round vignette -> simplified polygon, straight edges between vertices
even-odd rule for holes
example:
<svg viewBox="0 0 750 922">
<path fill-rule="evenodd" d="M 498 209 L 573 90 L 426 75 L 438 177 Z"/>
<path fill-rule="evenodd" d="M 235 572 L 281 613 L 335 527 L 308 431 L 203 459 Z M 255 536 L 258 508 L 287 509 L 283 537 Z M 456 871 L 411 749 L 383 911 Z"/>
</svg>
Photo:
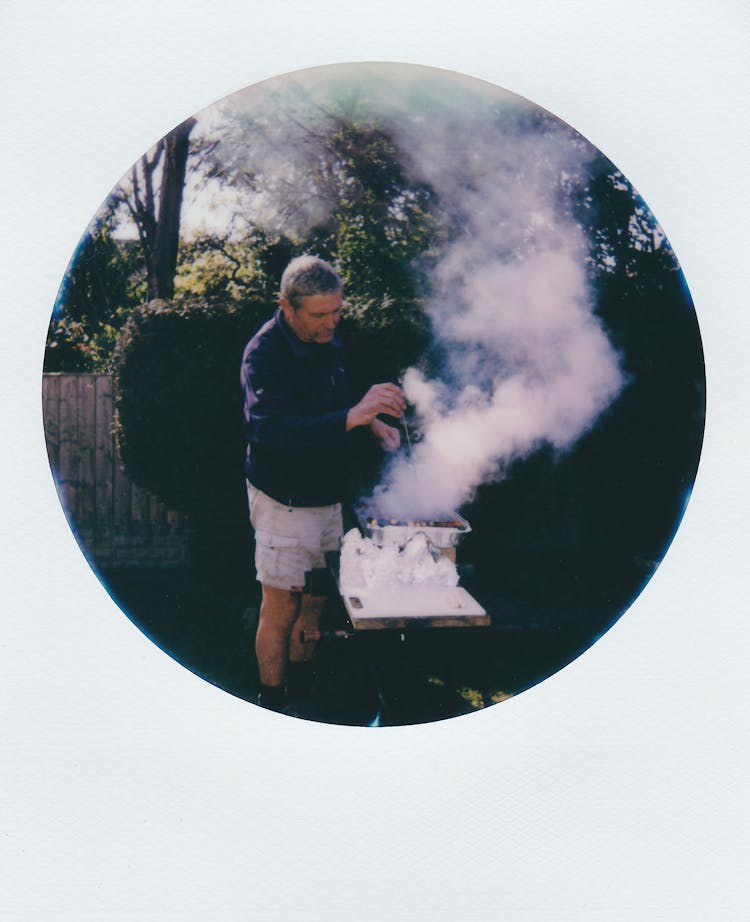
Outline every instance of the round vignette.
<svg viewBox="0 0 750 922">
<path fill-rule="evenodd" d="M 700 333 L 679 263 L 655 217 L 617 168 L 570 127 L 517 95 L 457 74 L 409 65 L 336 65 L 282 76 L 233 94 L 174 129 L 116 186 L 75 252 L 55 305 L 45 359 L 45 428 L 53 473 L 70 526 L 96 574 L 127 615 L 156 643 L 198 675 L 249 701 L 255 697 L 251 649 L 255 588 L 247 579 L 252 562 L 236 521 L 227 531 L 239 546 L 226 554 L 235 567 L 244 555 L 248 568 L 233 575 L 221 604 L 221 636 L 207 653 L 209 625 L 169 585 L 168 571 L 186 578 L 198 599 L 211 595 L 204 512 L 148 488 L 148 464 L 122 473 L 116 451 L 144 434 L 121 428 L 116 446 L 101 431 L 102 419 L 118 420 L 118 354 L 127 317 L 147 295 L 164 301 L 165 322 L 197 323 L 197 312 L 172 306 L 172 296 L 210 304 L 213 289 L 241 320 L 244 301 L 271 300 L 283 247 L 272 248 L 278 238 L 325 247 L 342 268 L 356 310 L 372 292 L 382 313 L 392 285 L 404 302 L 418 293 L 430 335 L 400 368 L 416 445 L 384 466 L 365 492 L 390 516 L 410 505 L 417 518 L 460 509 L 472 527 L 458 551 L 460 578 L 485 605 L 492 622 L 488 630 L 432 631 L 409 639 L 407 656 L 388 648 L 386 637 L 358 638 L 372 681 L 360 688 L 335 639 L 320 645 L 324 688 L 312 719 L 347 724 L 415 723 L 455 716 L 494 704 L 541 681 L 585 650 L 628 608 L 663 558 L 681 519 L 695 477 L 703 434 L 705 384 Z M 156 191 L 174 157 L 185 159 L 185 173 L 172 178 L 184 196 L 176 209 L 182 233 L 177 266 L 148 266 L 149 284 L 171 271 L 175 292 L 143 291 L 143 263 L 150 259 L 134 232 L 132 214 L 147 225 L 149 194 L 170 215 Z M 367 193 L 368 169 L 386 203 L 378 218 L 409 259 L 391 262 L 366 197 L 347 196 L 349 190 Z M 362 283 L 363 254 L 347 243 L 361 227 L 376 270 Z M 233 212 L 240 176 L 251 176 L 248 207 Z M 264 258 L 266 277 L 244 271 L 240 254 Z M 412 238 L 436 233 L 429 256 Z M 168 473 L 169 452 L 157 441 L 150 443 Z M 197 156 L 210 165 L 202 176 L 187 168 Z M 151 354 L 152 394 L 163 384 Z M 110 289 L 101 293 L 102 266 Z M 332 705 L 349 696 L 351 707 Z"/>
</svg>

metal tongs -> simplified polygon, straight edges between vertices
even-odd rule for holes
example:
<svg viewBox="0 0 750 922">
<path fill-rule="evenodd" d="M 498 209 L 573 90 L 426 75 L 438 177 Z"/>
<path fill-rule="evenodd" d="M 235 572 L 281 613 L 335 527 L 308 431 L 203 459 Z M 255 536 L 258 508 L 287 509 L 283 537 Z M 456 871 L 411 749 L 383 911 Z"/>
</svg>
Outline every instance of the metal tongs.
<svg viewBox="0 0 750 922">
<path fill-rule="evenodd" d="M 401 415 L 401 421 L 406 439 L 407 447 L 407 452 L 409 460 L 413 459 L 412 458 L 412 445 L 409 430 L 404 412 L 402 410 Z"/>
</svg>

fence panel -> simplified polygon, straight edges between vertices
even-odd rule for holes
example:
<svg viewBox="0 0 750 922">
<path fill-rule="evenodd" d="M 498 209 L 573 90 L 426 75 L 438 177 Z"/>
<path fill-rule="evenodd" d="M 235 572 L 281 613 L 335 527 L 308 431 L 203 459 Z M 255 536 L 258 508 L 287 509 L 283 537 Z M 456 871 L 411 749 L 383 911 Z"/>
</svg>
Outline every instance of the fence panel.
<svg viewBox="0 0 750 922">
<path fill-rule="evenodd" d="M 189 564 L 190 524 L 186 515 L 178 511 L 166 509 L 158 499 L 132 483 L 118 460 L 112 429 L 113 417 L 113 393 L 111 375 L 52 373 L 43 377 L 43 406 L 45 433 L 50 462 L 62 503 L 71 525 L 91 561 L 100 569 L 140 566 L 184 566 Z"/>
</svg>

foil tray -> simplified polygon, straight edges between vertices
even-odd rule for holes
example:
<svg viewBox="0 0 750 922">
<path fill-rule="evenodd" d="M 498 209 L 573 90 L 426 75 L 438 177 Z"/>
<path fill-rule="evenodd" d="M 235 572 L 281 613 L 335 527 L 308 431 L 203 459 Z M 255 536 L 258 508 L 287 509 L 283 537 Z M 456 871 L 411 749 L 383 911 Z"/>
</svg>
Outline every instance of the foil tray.
<svg viewBox="0 0 750 922">
<path fill-rule="evenodd" d="M 361 532 L 379 546 L 395 544 L 402 548 L 416 534 L 422 533 L 434 548 L 451 548 L 457 546 L 461 539 L 472 530 L 468 521 L 456 513 L 450 517 L 458 524 L 448 526 L 442 525 L 408 524 L 380 524 L 378 516 L 371 511 L 359 509 L 356 513 Z"/>
</svg>

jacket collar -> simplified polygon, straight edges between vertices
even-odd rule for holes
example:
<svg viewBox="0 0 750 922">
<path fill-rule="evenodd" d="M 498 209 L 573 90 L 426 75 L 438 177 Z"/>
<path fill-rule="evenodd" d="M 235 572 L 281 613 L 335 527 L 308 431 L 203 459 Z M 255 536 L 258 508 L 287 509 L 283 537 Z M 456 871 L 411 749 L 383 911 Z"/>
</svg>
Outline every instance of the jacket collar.
<svg viewBox="0 0 750 922">
<path fill-rule="evenodd" d="M 289 326 L 285 320 L 281 308 L 277 308 L 274 317 L 276 324 L 290 347 L 293 354 L 298 358 L 305 358 L 310 357 L 313 353 L 311 346 L 299 339 Z M 337 349 L 343 348 L 343 343 L 336 331 L 329 345 Z"/>
</svg>

